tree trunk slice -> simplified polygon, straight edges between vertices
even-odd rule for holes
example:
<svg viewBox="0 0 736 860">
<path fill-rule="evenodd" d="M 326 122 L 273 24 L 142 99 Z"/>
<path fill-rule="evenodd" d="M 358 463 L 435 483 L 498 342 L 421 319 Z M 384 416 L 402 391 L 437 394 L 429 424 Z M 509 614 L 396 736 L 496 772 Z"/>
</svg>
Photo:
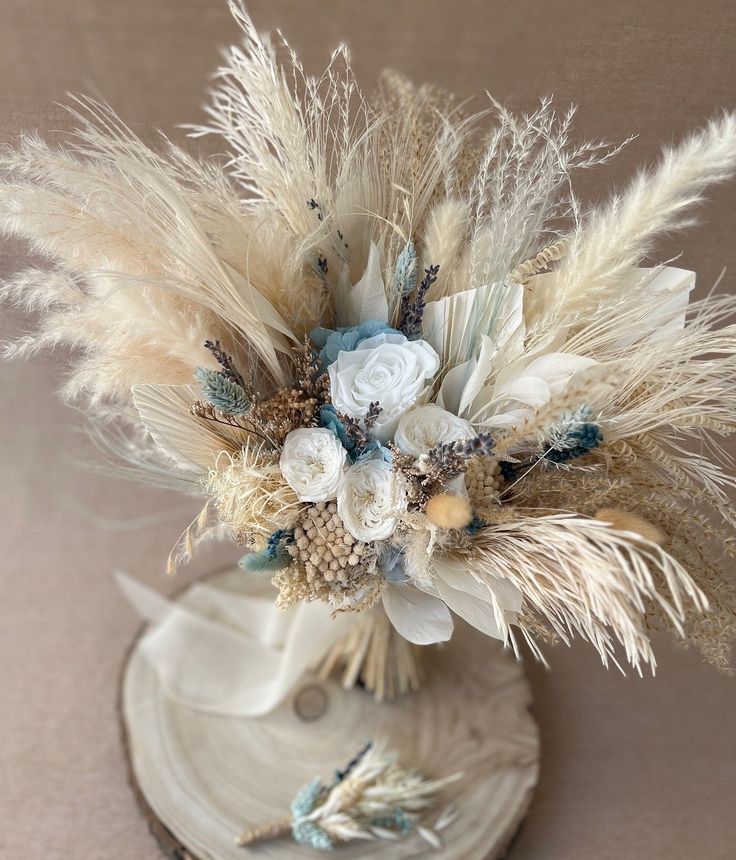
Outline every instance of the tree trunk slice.
<svg viewBox="0 0 736 860">
<path fill-rule="evenodd" d="M 164 852 L 173 860 L 243 860 L 249 856 L 282 860 L 319 855 L 287 838 L 246 848 L 235 845 L 236 836 L 250 828 L 283 818 L 297 789 L 317 775 L 327 780 L 370 738 L 385 739 L 406 766 L 416 767 L 431 778 L 463 771 L 464 779 L 448 787 L 426 819 L 429 827 L 448 806 L 456 807 L 459 817 L 440 834 L 445 847 L 434 851 L 416 833 L 404 840 L 345 843 L 336 850 L 344 858 L 379 857 L 389 860 L 434 857 L 438 860 L 495 860 L 503 855 L 525 816 L 537 781 L 540 749 L 537 727 L 528 711 L 531 695 L 522 667 L 494 641 L 459 622 L 452 641 L 427 653 L 425 681 L 421 690 L 390 703 L 378 703 L 362 689 L 345 690 L 335 682 L 306 676 L 289 699 L 267 716 L 254 719 L 220 717 L 194 710 L 166 697 L 153 670 L 134 642 L 123 673 L 120 708 L 124 743 L 133 790 Z M 236 585 L 243 572 L 230 570 L 210 581 L 227 589 Z M 192 595 L 186 591 L 179 599 L 183 605 L 193 606 Z"/>
</svg>

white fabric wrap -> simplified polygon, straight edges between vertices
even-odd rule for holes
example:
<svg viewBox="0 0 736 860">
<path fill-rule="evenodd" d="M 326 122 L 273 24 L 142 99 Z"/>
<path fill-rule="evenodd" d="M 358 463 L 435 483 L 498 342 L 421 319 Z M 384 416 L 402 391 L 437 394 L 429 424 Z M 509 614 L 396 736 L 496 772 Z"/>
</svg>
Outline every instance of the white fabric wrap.
<svg viewBox="0 0 736 860">
<path fill-rule="evenodd" d="M 151 623 L 138 646 L 150 662 L 168 696 L 195 709 L 230 717 L 256 717 L 268 713 L 284 699 L 306 672 L 314 667 L 338 639 L 348 632 L 351 622 L 346 612 L 332 619 L 330 607 L 322 602 L 303 603 L 293 609 L 284 611 L 275 606 L 273 595 L 261 584 L 254 584 L 254 593 L 235 592 L 197 583 L 189 589 L 183 602 L 172 602 L 123 573 L 116 573 L 116 581 L 139 615 Z"/>
</svg>

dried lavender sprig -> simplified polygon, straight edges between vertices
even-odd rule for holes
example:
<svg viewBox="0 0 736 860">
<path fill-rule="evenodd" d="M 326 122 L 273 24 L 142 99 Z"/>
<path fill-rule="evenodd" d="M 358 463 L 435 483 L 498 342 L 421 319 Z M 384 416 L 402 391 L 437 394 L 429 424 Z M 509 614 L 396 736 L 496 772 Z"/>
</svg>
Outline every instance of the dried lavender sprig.
<svg viewBox="0 0 736 860">
<path fill-rule="evenodd" d="M 370 434 L 382 410 L 381 404 L 378 401 L 369 403 L 368 411 L 364 419 L 365 434 Z"/>
<path fill-rule="evenodd" d="M 401 305 L 401 321 L 398 328 L 407 338 L 418 338 L 421 334 L 426 294 L 437 279 L 440 265 L 431 266 L 425 270 L 425 276 L 415 291 L 413 300 L 412 294 L 404 295 Z"/>
<path fill-rule="evenodd" d="M 481 433 L 469 439 L 439 444 L 434 447 L 423 457 L 428 475 L 436 480 L 446 480 L 465 472 L 468 467 L 468 461 L 474 457 L 491 455 L 496 444 L 490 433 Z"/>
<path fill-rule="evenodd" d="M 478 435 L 469 439 L 457 441 L 453 443 L 449 443 L 453 448 L 456 454 L 466 459 L 476 456 L 486 456 L 491 454 L 495 447 L 495 442 L 493 436 L 489 433 L 479 433 Z"/>
<path fill-rule="evenodd" d="M 357 458 L 372 448 L 377 447 L 378 443 L 372 437 L 372 430 L 382 410 L 378 401 L 369 403 L 368 411 L 362 422 L 346 414 L 338 413 L 337 417 L 353 446 L 350 452 L 352 458 Z"/>
<path fill-rule="evenodd" d="M 232 357 L 222 349 L 219 340 L 213 341 L 206 340 L 204 345 L 213 355 L 221 366 L 221 374 L 227 379 L 244 389 L 247 387 L 243 377 L 235 366 Z"/>
<path fill-rule="evenodd" d="M 334 783 L 336 784 L 344 780 L 355 768 L 374 745 L 373 741 L 369 740 L 364 746 L 347 764 L 342 770 L 336 770 Z"/>
<path fill-rule="evenodd" d="M 463 460 L 476 456 L 485 456 L 491 454 L 495 446 L 495 441 L 490 433 L 481 433 L 476 436 L 468 439 L 438 444 L 431 449 L 426 456 L 431 460 L 439 460 L 447 456 L 456 456 Z"/>
</svg>

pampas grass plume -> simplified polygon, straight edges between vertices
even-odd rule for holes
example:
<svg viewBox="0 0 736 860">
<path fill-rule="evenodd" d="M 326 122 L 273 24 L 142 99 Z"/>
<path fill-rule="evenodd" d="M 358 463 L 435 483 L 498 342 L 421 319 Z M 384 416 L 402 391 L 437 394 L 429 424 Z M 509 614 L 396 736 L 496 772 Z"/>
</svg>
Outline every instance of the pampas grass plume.
<svg viewBox="0 0 736 860">
<path fill-rule="evenodd" d="M 466 526 L 472 521 L 472 511 L 468 500 L 461 496 L 442 493 L 430 498 L 426 506 L 426 517 L 430 523 L 444 529 L 458 529 Z"/>
</svg>

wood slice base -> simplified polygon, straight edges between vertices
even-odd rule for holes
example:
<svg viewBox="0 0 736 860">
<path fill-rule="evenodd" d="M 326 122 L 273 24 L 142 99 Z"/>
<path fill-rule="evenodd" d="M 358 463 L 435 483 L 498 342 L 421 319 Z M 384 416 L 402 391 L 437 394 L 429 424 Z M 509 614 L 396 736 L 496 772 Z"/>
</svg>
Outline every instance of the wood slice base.
<svg viewBox="0 0 736 860">
<path fill-rule="evenodd" d="M 203 713 L 167 698 L 150 664 L 134 643 L 124 670 L 121 693 L 121 715 L 132 786 L 165 853 L 178 860 L 243 860 L 249 856 L 282 860 L 319 856 L 287 839 L 246 849 L 235 845 L 235 837 L 245 829 L 284 817 L 297 790 L 315 776 L 330 778 L 369 738 L 386 739 L 389 748 L 399 751 L 401 761 L 433 778 L 461 771 L 465 778 L 446 789 L 429 821 L 451 804 L 460 814 L 441 835 L 446 847 L 434 851 L 415 834 L 400 842 L 360 842 L 341 845 L 336 853 L 345 858 L 379 857 L 389 860 L 434 857 L 438 860 L 492 860 L 503 855 L 527 811 L 537 779 L 540 750 L 538 730 L 528 710 L 532 697 L 521 665 L 488 638 L 459 622 L 453 640 L 429 653 L 423 689 L 390 703 L 378 703 L 362 689 L 345 690 L 335 682 L 306 677 L 283 704 L 265 717 L 237 719 Z M 243 572 L 230 570 L 209 582 L 231 589 Z M 192 607 L 192 594 L 185 592 L 178 600 Z"/>
</svg>

